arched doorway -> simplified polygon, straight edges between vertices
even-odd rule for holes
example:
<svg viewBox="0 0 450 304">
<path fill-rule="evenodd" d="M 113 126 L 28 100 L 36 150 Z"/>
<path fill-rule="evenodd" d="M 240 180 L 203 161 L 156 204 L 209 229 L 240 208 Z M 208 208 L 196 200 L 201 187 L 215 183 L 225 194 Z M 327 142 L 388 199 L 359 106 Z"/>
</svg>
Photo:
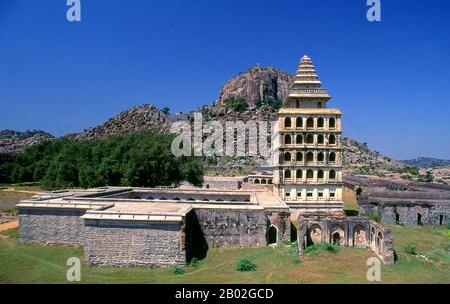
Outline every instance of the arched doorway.
<svg viewBox="0 0 450 304">
<path fill-rule="evenodd" d="M 268 245 L 275 244 L 277 243 L 278 239 L 278 232 L 277 228 L 273 225 L 271 225 L 268 230 L 267 233 L 267 239 Z"/>
<path fill-rule="evenodd" d="M 353 230 L 353 246 L 362 248 L 366 246 L 366 232 L 363 226 L 356 226 Z"/>
<path fill-rule="evenodd" d="M 332 244 L 337 245 L 339 246 L 344 245 L 344 232 L 343 227 L 337 226 L 332 230 L 331 239 Z"/>
<path fill-rule="evenodd" d="M 322 241 L 322 232 L 321 228 L 318 224 L 314 224 L 310 226 L 308 230 L 308 238 L 307 240 L 308 246 L 315 244 L 321 243 Z"/>
<path fill-rule="evenodd" d="M 376 250 L 378 254 L 378 255 L 382 255 L 383 251 L 383 236 L 381 232 L 379 232 L 376 238 Z"/>
</svg>

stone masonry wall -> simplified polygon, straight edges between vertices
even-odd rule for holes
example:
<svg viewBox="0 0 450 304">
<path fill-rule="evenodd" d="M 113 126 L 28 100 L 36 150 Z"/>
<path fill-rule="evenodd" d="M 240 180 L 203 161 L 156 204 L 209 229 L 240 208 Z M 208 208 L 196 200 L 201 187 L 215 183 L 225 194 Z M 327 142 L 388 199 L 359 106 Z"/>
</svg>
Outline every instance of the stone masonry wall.
<svg viewBox="0 0 450 304">
<path fill-rule="evenodd" d="M 195 208 L 195 210 L 205 238 L 209 248 L 216 247 L 262 246 L 267 244 L 266 235 L 267 228 L 270 226 L 270 222 L 265 214 L 264 210 L 227 209 Z"/>
<path fill-rule="evenodd" d="M 398 219 L 398 223 L 409 225 L 418 225 L 418 214 L 421 214 L 421 223 L 424 225 L 445 225 L 450 222 L 450 204 L 441 203 L 443 204 L 435 203 L 431 204 L 417 203 L 391 202 L 393 203 L 378 203 L 362 204 L 361 206 L 363 213 L 374 211 L 378 212 L 381 215 L 383 223 L 388 224 L 396 224 Z"/>
<path fill-rule="evenodd" d="M 85 213 L 85 210 L 55 209 L 24 208 L 20 208 L 19 215 L 19 228 L 18 243 L 25 243 L 55 244 L 66 245 L 82 245 L 84 237 L 84 227 L 83 220 L 79 218 Z"/>
<path fill-rule="evenodd" d="M 85 259 L 86 265 L 97 266 L 136 267 L 141 266 L 163 266 L 182 265 L 186 264 L 186 256 L 182 223 L 164 222 L 159 223 L 95 220 L 85 220 L 85 240 L 84 245 Z"/>
</svg>

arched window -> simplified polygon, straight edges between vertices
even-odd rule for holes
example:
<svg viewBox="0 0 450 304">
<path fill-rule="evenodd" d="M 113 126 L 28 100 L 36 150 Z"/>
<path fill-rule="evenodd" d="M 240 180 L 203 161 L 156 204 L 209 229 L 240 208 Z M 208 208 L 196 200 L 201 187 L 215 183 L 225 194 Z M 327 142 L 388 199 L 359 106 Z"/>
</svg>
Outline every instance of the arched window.
<svg viewBox="0 0 450 304">
<path fill-rule="evenodd" d="M 262 179 L 261 182 L 261 184 L 266 184 L 266 182 L 267 184 L 266 179 Z"/>
<path fill-rule="evenodd" d="M 290 152 L 286 152 L 284 155 L 284 159 L 286 162 L 291 161 L 291 153 Z"/>
<path fill-rule="evenodd" d="M 324 178 L 324 174 L 323 170 L 319 170 L 318 173 L 318 179 L 323 179 Z"/>
<path fill-rule="evenodd" d="M 291 136 L 289 135 L 285 135 L 284 142 L 286 144 L 291 144 L 292 143 L 291 138 Z"/>
<path fill-rule="evenodd" d="M 303 160 L 303 153 L 299 151 L 298 151 L 296 155 L 296 161 L 298 162 L 302 162 Z"/>
<path fill-rule="evenodd" d="M 259 179 L 255 179 L 254 182 L 256 184 L 260 184 L 260 180 Z"/>
<path fill-rule="evenodd" d="M 303 128 L 303 118 L 301 117 L 297 117 L 296 120 L 296 128 Z"/>
<path fill-rule="evenodd" d="M 291 177 L 291 172 L 288 168 L 286 171 L 285 169 L 284 176 L 286 179 L 290 179 Z"/>
<path fill-rule="evenodd" d="M 317 161 L 319 162 L 323 162 L 324 160 L 324 154 L 321 152 L 319 152 L 317 156 Z"/>
<path fill-rule="evenodd" d="M 287 118 L 285 118 L 284 124 L 285 128 L 290 128 L 292 124 L 291 125 L 291 120 L 288 116 Z"/>
<path fill-rule="evenodd" d="M 314 158 L 314 156 L 313 152 L 308 152 L 306 156 L 306 159 L 307 163 L 313 162 Z"/>
<path fill-rule="evenodd" d="M 314 119 L 311 117 L 307 119 L 307 128 L 309 129 L 313 129 L 314 127 Z"/>
<path fill-rule="evenodd" d="M 306 138 L 306 143 L 309 144 L 313 144 L 314 142 L 314 138 L 312 134 L 308 134 Z"/>
<path fill-rule="evenodd" d="M 330 118 L 329 121 L 329 127 L 330 129 L 334 129 L 336 126 L 336 120 L 334 118 Z"/>
<path fill-rule="evenodd" d="M 336 179 L 336 172 L 333 170 L 332 169 L 329 173 L 329 179 Z"/>
<path fill-rule="evenodd" d="M 319 119 L 318 117 L 318 123 L 317 121 L 318 128 L 323 128 L 324 126 L 324 120 L 321 116 Z"/>
<path fill-rule="evenodd" d="M 335 135 L 331 134 L 329 138 L 329 144 L 331 145 L 335 145 L 336 143 L 336 139 Z"/>
<path fill-rule="evenodd" d="M 303 144 L 303 139 L 302 135 L 296 135 L 296 144 L 299 145 Z"/>
<path fill-rule="evenodd" d="M 313 170 L 309 169 L 308 168 L 307 173 L 306 175 L 307 179 L 312 179 L 314 175 L 313 172 Z"/>
<path fill-rule="evenodd" d="M 301 169 L 297 169 L 296 172 L 296 178 L 298 179 L 302 179 L 303 177 L 303 171 Z"/>
<path fill-rule="evenodd" d="M 318 136 L 318 144 L 324 144 L 324 135 L 320 134 Z"/>
<path fill-rule="evenodd" d="M 330 163 L 334 163 L 336 160 L 336 154 L 333 152 L 332 151 L 329 155 L 329 161 Z"/>
</svg>

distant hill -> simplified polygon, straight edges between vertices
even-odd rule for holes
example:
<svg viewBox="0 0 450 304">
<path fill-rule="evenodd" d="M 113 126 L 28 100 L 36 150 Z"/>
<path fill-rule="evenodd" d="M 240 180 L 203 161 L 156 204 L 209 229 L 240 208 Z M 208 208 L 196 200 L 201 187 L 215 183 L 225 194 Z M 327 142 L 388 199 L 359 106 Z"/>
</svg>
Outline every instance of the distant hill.
<svg viewBox="0 0 450 304">
<path fill-rule="evenodd" d="M 263 101 L 271 99 L 276 100 L 283 100 L 287 97 L 293 78 L 289 73 L 281 71 L 272 67 L 261 67 L 258 63 L 256 65 L 244 72 L 232 78 L 223 86 L 215 103 L 217 105 L 223 105 L 227 99 L 240 97 L 246 100 L 250 107 L 255 106 L 257 101 Z"/>
<path fill-rule="evenodd" d="M 51 134 L 40 130 L 28 130 L 23 132 L 10 130 L 2 130 L 0 133 L 0 154 L 15 154 L 20 153 L 27 148 L 35 144 L 54 138 Z"/>
<path fill-rule="evenodd" d="M 170 131 L 171 123 L 180 120 L 187 120 L 188 116 L 185 114 L 171 114 L 166 111 L 159 110 L 154 106 L 150 104 L 142 104 L 144 105 L 135 106 L 112 117 L 105 122 L 97 126 L 85 129 L 82 133 L 74 134 L 68 134 L 67 137 L 78 139 L 93 139 L 104 138 L 114 134 L 122 134 L 135 132 L 144 129 L 152 130 L 158 133 L 167 133 Z"/>
<path fill-rule="evenodd" d="M 450 160 L 433 158 L 429 157 L 420 157 L 415 159 L 403 160 L 403 162 L 410 166 L 416 166 L 421 168 L 425 168 L 440 167 L 450 166 Z"/>
</svg>

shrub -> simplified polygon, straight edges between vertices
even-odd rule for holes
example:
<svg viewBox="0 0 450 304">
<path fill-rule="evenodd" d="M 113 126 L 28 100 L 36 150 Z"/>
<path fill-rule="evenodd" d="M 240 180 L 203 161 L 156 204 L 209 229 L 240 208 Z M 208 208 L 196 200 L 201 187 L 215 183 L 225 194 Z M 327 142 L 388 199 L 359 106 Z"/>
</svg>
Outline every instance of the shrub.
<svg viewBox="0 0 450 304">
<path fill-rule="evenodd" d="M 359 212 L 358 210 L 352 210 L 346 209 L 348 210 L 344 210 L 345 214 L 348 216 L 358 216 Z"/>
<path fill-rule="evenodd" d="M 0 209 L 1 212 L 7 214 L 18 214 L 19 209 L 17 208 L 19 207 L 12 207 L 8 208 Z"/>
<path fill-rule="evenodd" d="M 198 267 L 199 265 L 199 259 L 197 257 L 193 257 L 190 262 L 189 265 L 192 267 Z"/>
<path fill-rule="evenodd" d="M 257 266 L 248 259 L 244 258 L 244 259 L 239 260 L 236 266 L 236 270 L 240 272 L 243 272 L 256 271 L 257 267 Z"/>
<path fill-rule="evenodd" d="M 177 275 L 180 275 L 185 273 L 185 270 L 182 268 L 178 266 L 174 266 L 176 267 L 172 268 L 173 273 Z"/>
<path fill-rule="evenodd" d="M 294 257 L 292 261 L 294 265 L 298 265 L 302 262 L 301 261 L 298 257 Z"/>
<path fill-rule="evenodd" d="M 381 214 L 380 216 L 379 212 L 375 211 L 372 211 L 367 213 L 367 217 L 368 217 L 373 220 L 379 223 L 380 221 L 381 223 Z"/>
<path fill-rule="evenodd" d="M 433 250 L 426 253 L 425 256 L 425 257 L 433 262 L 439 263 L 440 262 L 446 261 L 450 261 L 450 253 L 441 248 L 440 248 Z"/>
<path fill-rule="evenodd" d="M 339 248 L 339 246 L 334 244 L 322 243 L 316 243 L 318 244 L 314 244 L 305 248 L 304 253 L 307 254 L 316 251 L 328 251 L 326 252 L 334 253 L 338 252 Z"/>
<path fill-rule="evenodd" d="M 239 97 L 235 99 L 234 98 L 230 98 L 226 100 L 225 101 L 225 107 L 229 109 L 231 109 L 237 112 L 241 112 L 245 111 L 248 107 L 248 106 L 246 99 Z"/>
<path fill-rule="evenodd" d="M 405 245 L 404 250 L 407 254 L 415 254 L 413 255 L 417 254 L 417 252 L 416 247 L 414 243 L 409 243 Z"/>
</svg>

